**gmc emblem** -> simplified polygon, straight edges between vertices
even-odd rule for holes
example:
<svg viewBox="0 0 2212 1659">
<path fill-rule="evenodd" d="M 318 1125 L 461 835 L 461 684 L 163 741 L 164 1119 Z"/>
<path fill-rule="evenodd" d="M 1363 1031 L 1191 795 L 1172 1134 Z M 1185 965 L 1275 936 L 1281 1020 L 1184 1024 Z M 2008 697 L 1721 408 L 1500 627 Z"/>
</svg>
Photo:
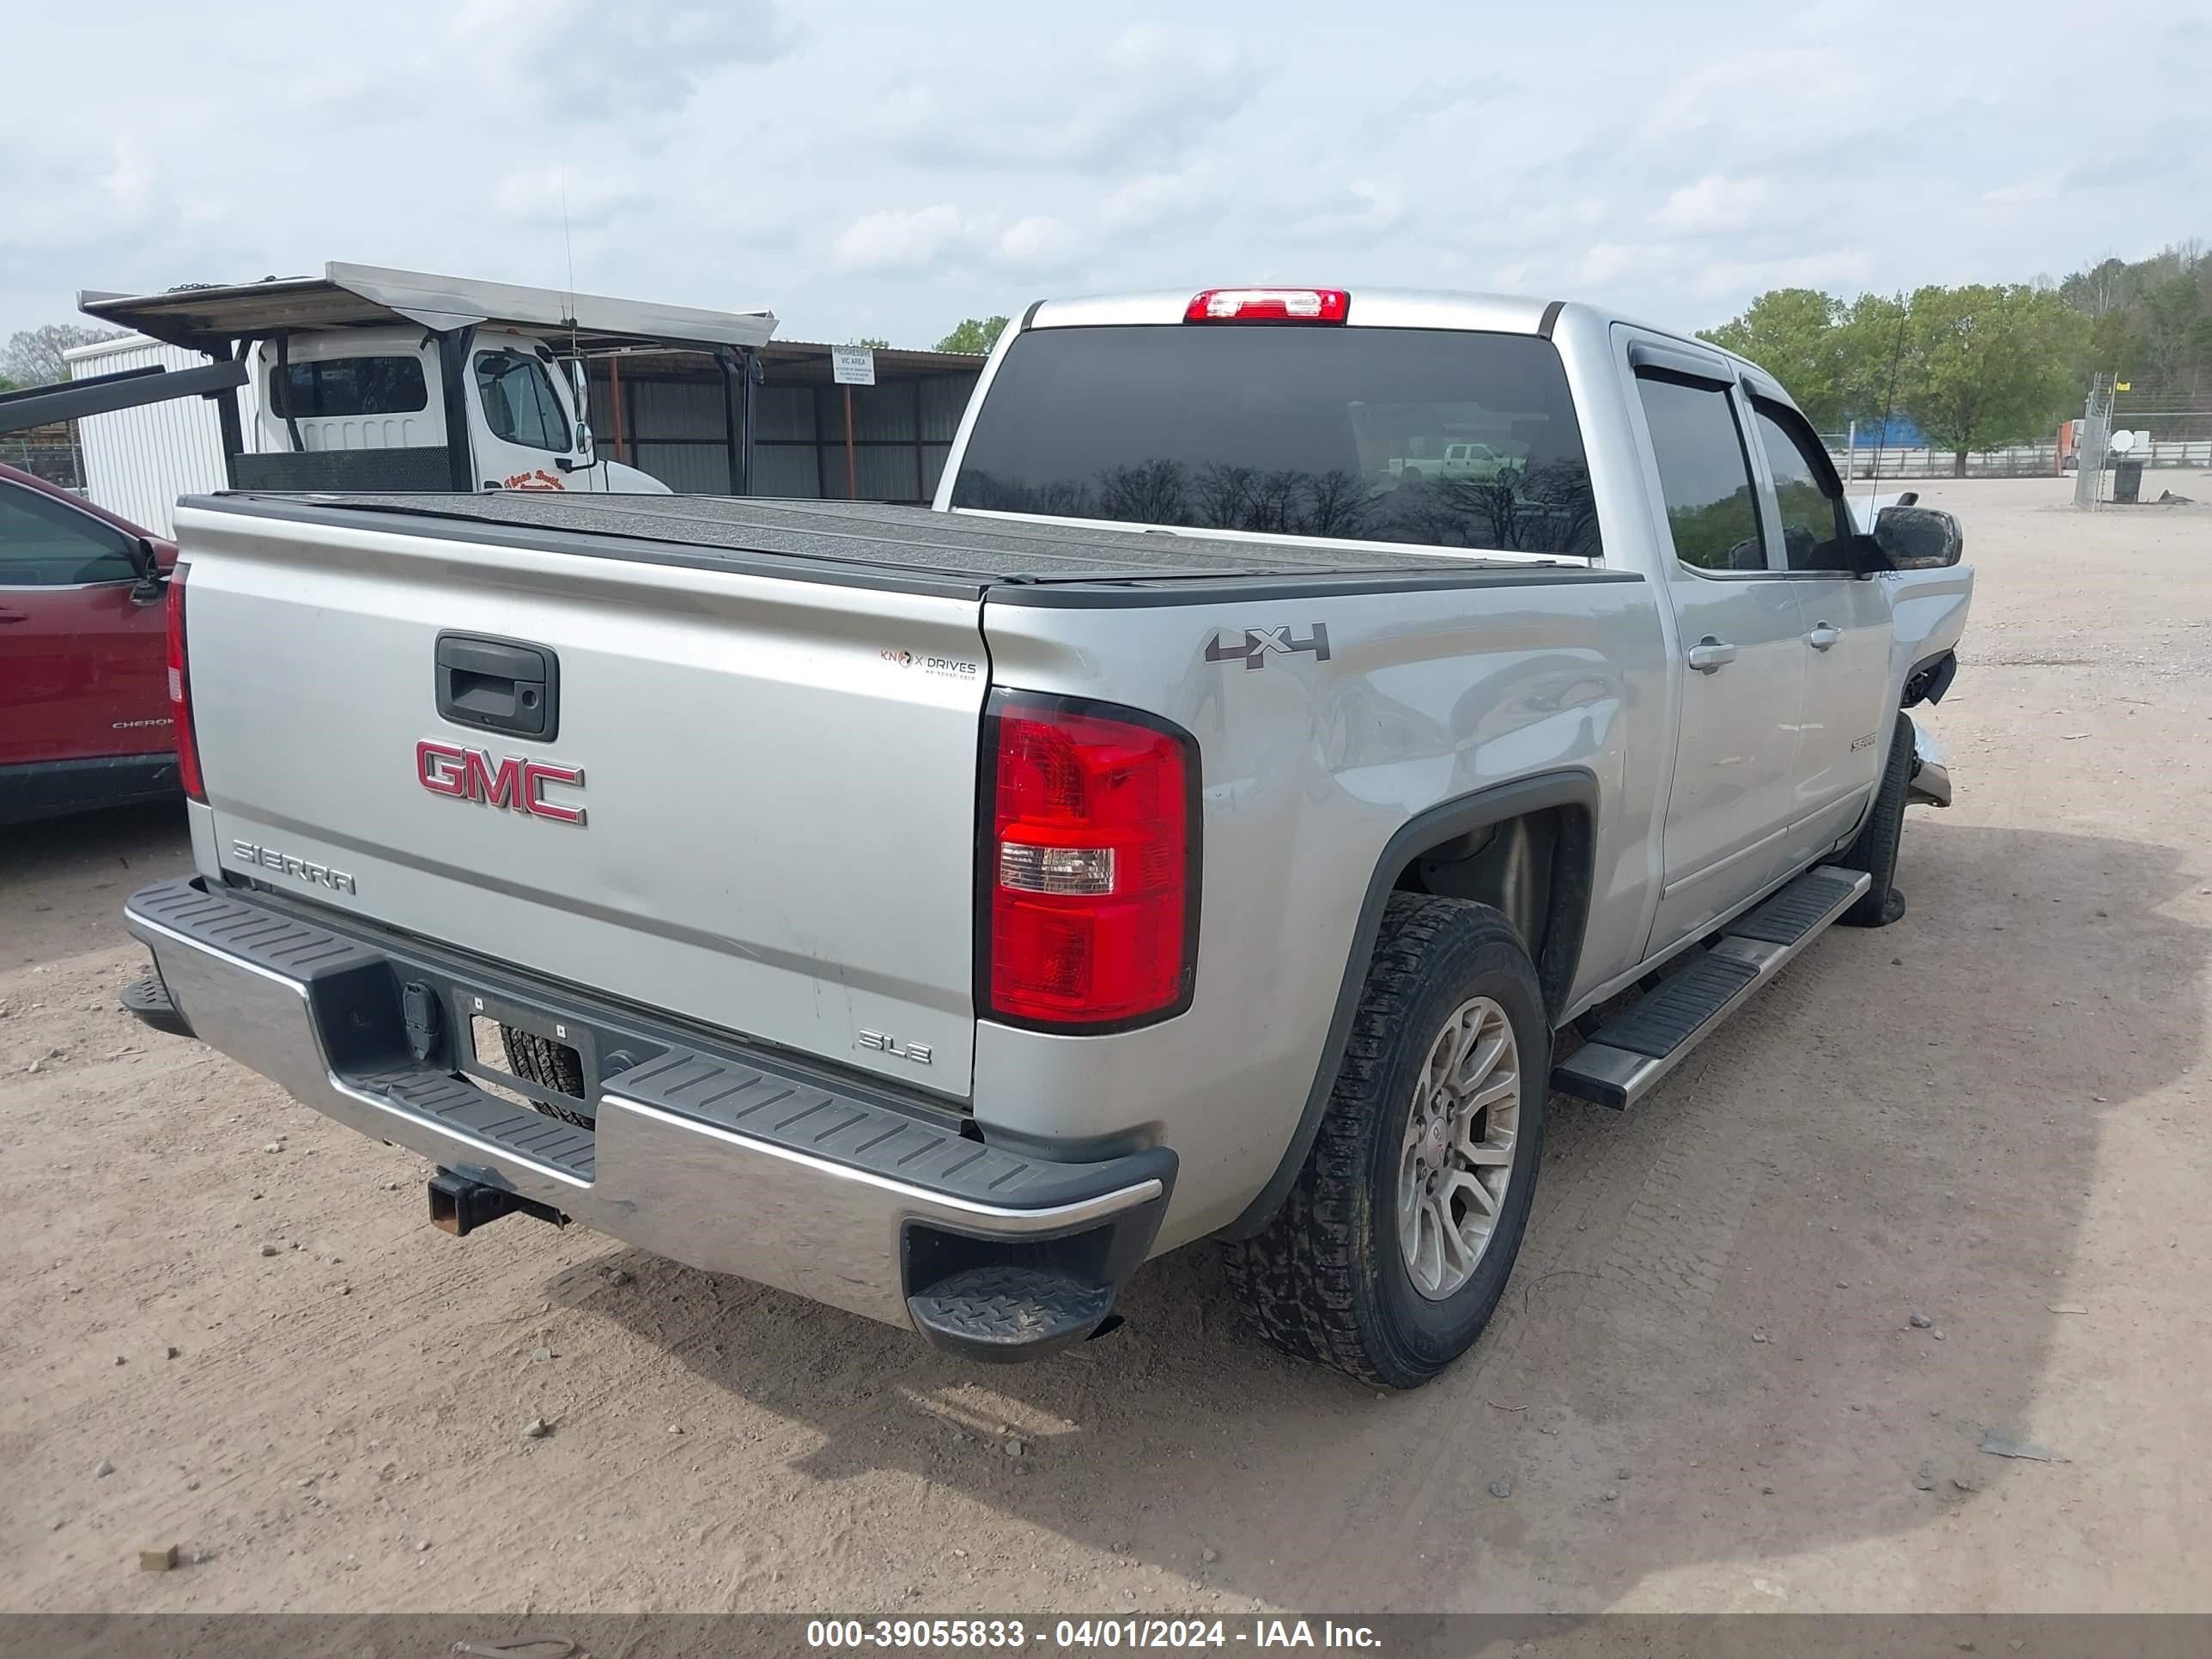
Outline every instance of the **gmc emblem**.
<svg viewBox="0 0 2212 1659">
<path fill-rule="evenodd" d="M 428 739 L 416 744 L 417 781 L 430 792 L 452 798 L 487 803 L 492 806 L 580 827 L 586 823 L 586 808 L 547 799 L 544 793 L 549 785 L 582 788 L 585 775 L 582 769 L 511 756 L 495 762 L 489 752 Z"/>
</svg>

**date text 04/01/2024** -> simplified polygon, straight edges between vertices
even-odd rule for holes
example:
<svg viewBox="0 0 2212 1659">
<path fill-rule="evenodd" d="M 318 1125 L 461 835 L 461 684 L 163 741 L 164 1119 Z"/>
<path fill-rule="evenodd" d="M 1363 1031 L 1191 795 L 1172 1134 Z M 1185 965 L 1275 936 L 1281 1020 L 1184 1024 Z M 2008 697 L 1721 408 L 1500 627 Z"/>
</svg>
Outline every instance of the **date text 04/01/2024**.
<svg viewBox="0 0 2212 1659">
<path fill-rule="evenodd" d="M 1118 1619 L 1061 1619 L 1047 1625 L 1019 1619 L 832 1620 L 810 1621 L 805 1633 L 809 1647 L 832 1651 L 871 1649 L 1021 1649 L 1032 1646 L 1058 1650 L 1226 1648 L 1233 1644 L 1262 1649 L 1318 1648 L 1378 1651 L 1382 1645 L 1378 1633 L 1367 1626 L 1297 1619 L 1262 1619 L 1248 1621 L 1131 1618 Z"/>
</svg>

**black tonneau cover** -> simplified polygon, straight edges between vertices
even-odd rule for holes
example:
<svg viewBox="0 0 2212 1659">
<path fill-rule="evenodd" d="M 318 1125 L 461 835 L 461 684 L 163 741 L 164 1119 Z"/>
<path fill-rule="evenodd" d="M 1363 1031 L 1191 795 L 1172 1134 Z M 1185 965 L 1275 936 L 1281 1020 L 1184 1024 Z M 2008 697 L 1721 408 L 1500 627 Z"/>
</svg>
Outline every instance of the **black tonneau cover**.
<svg viewBox="0 0 2212 1659">
<path fill-rule="evenodd" d="M 362 494 L 272 495 L 242 492 L 186 499 L 183 504 L 263 516 L 617 557 L 761 570 L 784 576 L 962 592 L 1018 603 L 1130 602 L 1132 587 L 1158 590 L 1229 581 L 1248 594 L 1252 578 L 1352 590 L 1636 578 L 1569 560 L 1548 564 L 1450 550 L 1384 550 L 1184 536 L 1160 531 L 1073 526 L 888 505 L 723 496 L 571 495 L 518 490 L 475 494 Z"/>
</svg>

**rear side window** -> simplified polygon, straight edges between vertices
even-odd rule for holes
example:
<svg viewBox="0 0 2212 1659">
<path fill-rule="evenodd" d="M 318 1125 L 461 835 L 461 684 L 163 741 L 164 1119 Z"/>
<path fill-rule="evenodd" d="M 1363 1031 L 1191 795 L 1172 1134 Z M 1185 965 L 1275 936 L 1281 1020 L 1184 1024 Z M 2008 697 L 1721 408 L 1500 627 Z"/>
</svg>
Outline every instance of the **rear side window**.
<svg viewBox="0 0 2212 1659">
<path fill-rule="evenodd" d="M 1683 563 L 1700 570 L 1717 572 L 1764 571 L 1767 566 L 1747 453 L 1726 391 L 1715 384 L 1644 370 L 1637 380 L 1651 438 L 1676 556 Z"/>
<path fill-rule="evenodd" d="M 0 587 L 61 586 L 131 580 L 138 574 L 130 556 L 131 540 L 121 530 L 37 491 L 0 481 Z"/>
<path fill-rule="evenodd" d="M 951 501 L 959 507 L 1202 528 L 1592 556 L 1601 549 L 1584 449 L 1564 369 L 1552 343 L 1534 337 L 1438 330 L 1167 325 L 1031 330 L 1015 340 L 982 401 Z"/>
<path fill-rule="evenodd" d="M 1854 574 L 1860 567 L 1850 553 L 1854 528 L 1832 464 L 1802 418 L 1778 405 L 1754 402 L 1755 420 L 1775 491 L 1788 569 Z"/>
<path fill-rule="evenodd" d="M 420 412 L 428 407 L 428 387 L 420 358 L 410 356 L 363 356 L 289 363 L 284 370 L 270 370 L 270 408 L 282 418 L 338 418 Z"/>
<path fill-rule="evenodd" d="M 520 446 L 565 454 L 571 444 L 562 409 L 543 362 L 516 349 L 480 351 L 475 358 L 476 377 L 487 424 L 495 437 Z"/>
</svg>

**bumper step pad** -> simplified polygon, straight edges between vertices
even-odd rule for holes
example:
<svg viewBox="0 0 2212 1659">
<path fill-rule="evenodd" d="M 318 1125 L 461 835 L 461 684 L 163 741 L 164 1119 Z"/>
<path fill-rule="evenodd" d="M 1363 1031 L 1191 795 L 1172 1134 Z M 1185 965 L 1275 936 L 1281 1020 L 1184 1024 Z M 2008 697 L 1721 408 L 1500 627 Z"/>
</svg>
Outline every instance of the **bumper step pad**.
<svg viewBox="0 0 2212 1659">
<path fill-rule="evenodd" d="M 158 975 L 148 975 L 125 988 L 118 996 L 119 1006 L 151 1029 L 173 1036 L 191 1037 L 194 1034 L 188 1020 L 175 1005 Z"/>
<path fill-rule="evenodd" d="M 1071 1346 L 1093 1334 L 1111 1314 L 1115 1294 L 1111 1287 L 1087 1285 L 1044 1269 L 998 1264 L 967 1268 L 907 1300 L 915 1326 L 939 1347 L 972 1359 L 1009 1362 L 1037 1357 Z"/>
<path fill-rule="evenodd" d="M 512 1156 L 556 1170 L 587 1184 L 596 1179 L 596 1139 L 592 1133 L 523 1105 L 515 1105 L 463 1079 L 419 1066 L 404 1065 L 359 1073 L 344 1079 L 349 1084 L 392 1104 Z"/>
<path fill-rule="evenodd" d="M 1766 980 L 1838 919 L 1868 889 L 1866 873 L 1821 866 L 1802 875 L 1729 927 L 1719 939 L 1598 1030 L 1591 1039 L 1554 1066 L 1551 1085 L 1559 1092 L 1623 1109 L 1643 1097 Z"/>
</svg>

